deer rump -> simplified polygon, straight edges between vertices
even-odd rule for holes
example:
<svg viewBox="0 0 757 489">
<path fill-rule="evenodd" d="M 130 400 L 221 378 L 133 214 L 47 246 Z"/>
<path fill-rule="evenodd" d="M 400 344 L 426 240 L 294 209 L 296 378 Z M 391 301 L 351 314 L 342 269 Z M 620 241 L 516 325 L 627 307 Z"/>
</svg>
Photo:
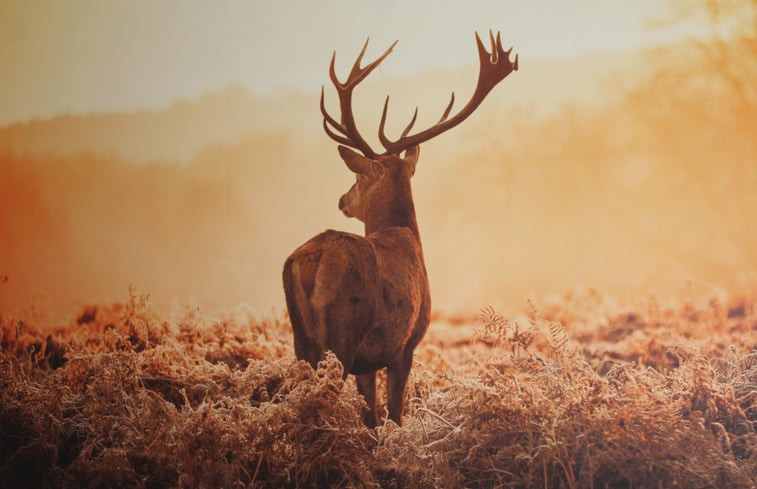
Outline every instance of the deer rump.
<svg viewBox="0 0 757 489">
<path fill-rule="evenodd" d="M 298 359 L 307 360 L 314 368 L 327 350 L 331 350 L 343 364 L 345 377 L 349 374 L 361 375 L 403 362 L 421 340 L 428 326 L 430 305 L 425 266 L 413 234 L 408 228 L 392 227 L 364 237 L 349 233 L 330 230 L 316 236 L 298 248 L 285 262 L 283 274 L 287 304 L 293 329 L 295 352 Z"/>
</svg>

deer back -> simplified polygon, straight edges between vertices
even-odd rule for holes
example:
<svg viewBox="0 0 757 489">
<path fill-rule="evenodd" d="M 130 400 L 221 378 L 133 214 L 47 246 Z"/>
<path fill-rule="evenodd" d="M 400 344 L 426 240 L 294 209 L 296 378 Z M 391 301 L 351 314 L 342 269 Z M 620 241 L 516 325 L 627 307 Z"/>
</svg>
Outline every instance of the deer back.
<svg viewBox="0 0 757 489">
<path fill-rule="evenodd" d="M 286 297 L 295 339 L 295 349 L 298 357 L 316 361 L 325 350 L 333 350 L 349 371 L 373 370 L 386 366 L 406 347 L 412 338 L 421 339 L 427 323 L 417 332 L 415 326 L 422 315 L 427 317 L 430 308 L 427 278 L 420 245 L 413 232 L 406 228 L 394 227 L 363 237 L 345 232 L 327 231 L 316 236 L 297 249 L 284 264 L 284 288 L 293 292 Z"/>
</svg>

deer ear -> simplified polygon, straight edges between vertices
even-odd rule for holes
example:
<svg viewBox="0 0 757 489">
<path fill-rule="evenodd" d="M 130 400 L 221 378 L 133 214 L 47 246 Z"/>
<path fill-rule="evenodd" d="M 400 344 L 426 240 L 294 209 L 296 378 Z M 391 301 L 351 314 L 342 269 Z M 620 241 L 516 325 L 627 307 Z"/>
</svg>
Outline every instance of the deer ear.
<svg viewBox="0 0 757 489">
<path fill-rule="evenodd" d="M 366 174 L 370 173 L 372 160 L 360 154 L 345 146 L 339 145 L 338 150 L 342 158 L 350 170 L 359 174 Z"/>
<path fill-rule="evenodd" d="M 419 157 L 420 149 L 418 144 L 409 148 L 405 152 L 404 159 L 411 167 L 413 175 L 414 174 L 416 165 L 418 161 Z"/>
</svg>

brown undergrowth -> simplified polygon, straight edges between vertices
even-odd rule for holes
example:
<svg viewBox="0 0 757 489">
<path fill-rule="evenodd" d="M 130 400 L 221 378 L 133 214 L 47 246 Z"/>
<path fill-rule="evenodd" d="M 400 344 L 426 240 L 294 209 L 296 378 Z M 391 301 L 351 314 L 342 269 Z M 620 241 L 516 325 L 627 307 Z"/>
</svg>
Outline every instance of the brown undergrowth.
<svg viewBox="0 0 757 489">
<path fill-rule="evenodd" d="M 146 298 L 132 292 L 126 303 L 85 307 L 67 326 L 47 327 L 33 322 L 34 315 L 0 315 L 0 478 L 10 487 L 281 487 L 660 488 L 753 488 L 757 479 L 757 317 L 753 299 L 715 299 L 701 303 L 686 301 L 664 307 L 650 297 L 635 307 L 622 308 L 592 291 L 566 296 L 509 318 L 485 307 L 479 316 L 455 325 L 438 318 L 416 353 L 403 427 L 387 422 L 374 431 L 361 423 L 362 402 L 351 379 L 343 382 L 341 364 L 330 355 L 315 370 L 294 358 L 288 320 L 261 320 L 243 308 L 212 318 L 192 309 L 165 320 L 150 311 Z"/>
</svg>

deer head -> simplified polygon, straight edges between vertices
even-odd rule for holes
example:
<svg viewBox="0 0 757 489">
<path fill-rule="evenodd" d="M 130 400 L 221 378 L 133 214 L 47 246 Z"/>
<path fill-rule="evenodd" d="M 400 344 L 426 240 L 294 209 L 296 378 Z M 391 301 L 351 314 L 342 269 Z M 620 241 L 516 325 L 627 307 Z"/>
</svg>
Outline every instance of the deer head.
<svg viewBox="0 0 757 489">
<path fill-rule="evenodd" d="M 410 134 L 417 118 L 418 108 L 398 139 L 393 141 L 386 136 L 385 129 L 389 99 L 387 95 L 381 117 L 378 137 L 385 150 L 382 154 L 376 153 L 359 132 L 352 110 L 352 95 L 354 88 L 374 70 L 391 52 L 396 45 L 396 41 L 377 59 L 365 67 L 360 66 L 368 44 L 367 40 L 356 60 L 346 81 L 341 83 L 334 72 L 335 52 L 332 57 L 329 69 L 329 76 L 337 91 L 341 113 L 340 122 L 330 115 L 325 106 L 325 89 L 322 88 L 320 103 L 324 129 L 331 138 L 340 143 L 339 152 L 349 169 L 356 174 L 356 182 L 349 191 L 339 199 L 339 208 L 348 217 L 354 217 L 366 223 L 366 233 L 385 225 L 406 225 L 417 231 L 409 182 L 414 173 L 419 155 L 419 145 L 456 126 L 473 113 L 493 87 L 513 71 L 518 70 L 518 55 L 511 63 L 509 56 L 512 49 L 505 51 L 502 46 L 499 32 L 495 38 L 490 30 L 491 53 L 487 51 L 477 33 L 475 37 L 478 49 L 480 65 L 478 81 L 473 95 L 467 104 L 454 116 L 449 117 L 455 100 L 454 92 L 438 123 L 429 128 L 414 134 Z M 358 149 L 362 155 L 350 149 Z M 399 156 L 404 151 L 405 157 Z"/>
<path fill-rule="evenodd" d="M 349 169 L 355 173 L 356 180 L 352 187 L 339 199 L 339 209 L 348 217 L 354 217 L 366 224 L 366 233 L 383 225 L 409 225 L 412 229 L 415 225 L 411 222 L 401 223 L 382 223 L 382 218 L 388 214 L 398 218 L 403 214 L 402 209 L 412 209 L 412 198 L 410 186 L 410 179 L 414 174 L 419 155 L 419 147 L 415 146 L 407 150 L 403 158 L 392 155 L 380 155 L 373 159 L 364 156 L 345 146 L 339 146 L 339 152 Z M 393 213 L 384 211 L 395 207 L 399 210 Z"/>
</svg>

